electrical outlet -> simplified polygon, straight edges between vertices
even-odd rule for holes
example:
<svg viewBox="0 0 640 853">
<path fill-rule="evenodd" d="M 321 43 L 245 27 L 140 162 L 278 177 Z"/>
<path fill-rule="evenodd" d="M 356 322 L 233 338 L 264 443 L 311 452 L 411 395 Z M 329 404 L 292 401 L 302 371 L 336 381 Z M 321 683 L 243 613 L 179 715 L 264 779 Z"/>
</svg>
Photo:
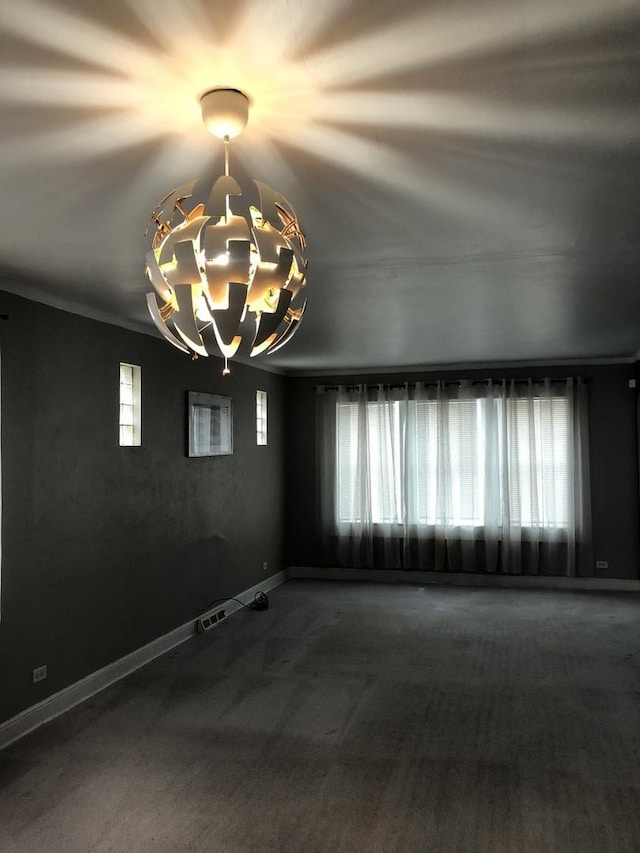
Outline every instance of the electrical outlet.
<svg viewBox="0 0 640 853">
<path fill-rule="evenodd" d="M 47 664 L 33 669 L 32 678 L 34 684 L 44 680 L 47 678 Z"/>
<path fill-rule="evenodd" d="M 607 569 L 609 566 L 608 561 L 604 560 L 597 560 L 596 563 L 596 568 L 599 569 Z"/>
<path fill-rule="evenodd" d="M 263 560 L 262 567 L 263 572 L 267 572 L 268 570 L 268 562 Z"/>
<path fill-rule="evenodd" d="M 197 624 L 197 628 L 198 632 L 203 632 L 207 631 L 212 628 L 216 620 L 216 615 L 199 618 Z"/>
<path fill-rule="evenodd" d="M 197 622 L 197 632 L 204 632 L 208 631 L 218 623 L 226 618 L 226 613 L 224 609 L 219 609 L 213 613 L 199 618 Z"/>
</svg>

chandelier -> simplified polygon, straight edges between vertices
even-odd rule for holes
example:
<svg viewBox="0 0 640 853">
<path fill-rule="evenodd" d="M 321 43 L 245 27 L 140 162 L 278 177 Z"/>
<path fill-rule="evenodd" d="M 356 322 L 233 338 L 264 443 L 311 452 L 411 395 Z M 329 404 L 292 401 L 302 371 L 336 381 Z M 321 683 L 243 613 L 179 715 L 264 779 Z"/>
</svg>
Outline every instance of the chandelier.
<svg viewBox="0 0 640 853">
<path fill-rule="evenodd" d="M 305 309 L 306 261 L 303 254 L 306 242 L 293 206 L 282 195 L 258 180 L 239 180 L 229 174 L 229 140 L 239 134 L 247 124 L 249 101 L 238 89 L 215 88 L 201 97 L 202 117 L 211 133 L 224 141 L 224 173 L 211 184 L 196 180 L 186 183 L 166 195 L 150 215 L 147 231 L 150 240 L 145 272 L 155 291 L 147 294 L 147 303 L 153 322 L 167 341 L 195 358 L 220 353 L 225 359 L 224 376 L 229 373 L 227 360 L 237 354 L 255 355 L 274 353 L 293 337 Z"/>
</svg>

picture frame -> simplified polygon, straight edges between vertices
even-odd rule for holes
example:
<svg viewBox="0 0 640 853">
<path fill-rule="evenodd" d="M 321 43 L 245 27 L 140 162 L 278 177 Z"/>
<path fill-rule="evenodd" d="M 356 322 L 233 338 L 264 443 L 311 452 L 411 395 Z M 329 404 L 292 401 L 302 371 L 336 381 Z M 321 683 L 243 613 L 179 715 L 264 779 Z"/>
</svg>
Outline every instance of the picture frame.
<svg viewBox="0 0 640 853">
<path fill-rule="evenodd" d="M 233 454 L 233 423 L 232 400 L 227 396 L 192 391 L 188 391 L 187 396 L 188 428 L 188 444 L 187 451 L 189 457 L 221 456 Z"/>
</svg>

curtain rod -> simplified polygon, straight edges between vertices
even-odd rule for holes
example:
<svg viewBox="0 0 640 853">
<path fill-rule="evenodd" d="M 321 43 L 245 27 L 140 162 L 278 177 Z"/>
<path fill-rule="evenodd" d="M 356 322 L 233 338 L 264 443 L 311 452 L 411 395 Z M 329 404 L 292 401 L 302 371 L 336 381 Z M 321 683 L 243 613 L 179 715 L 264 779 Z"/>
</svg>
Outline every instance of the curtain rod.
<svg viewBox="0 0 640 853">
<path fill-rule="evenodd" d="M 503 379 L 493 380 L 489 379 L 479 380 L 469 380 L 467 384 L 474 385 L 486 385 L 492 382 L 496 383 L 507 382 L 518 384 L 527 384 L 530 382 L 539 384 L 545 381 L 552 383 L 565 383 L 568 378 L 572 378 L 576 379 L 581 378 L 583 382 L 588 383 L 591 381 L 581 377 L 564 377 L 566 378 L 532 379 Z M 415 388 L 418 382 L 410 382 L 398 384 L 389 384 L 381 382 L 379 383 L 367 383 L 363 385 L 368 389 L 375 389 L 381 386 L 391 389 L 410 388 Z M 313 391 L 320 389 L 329 390 L 338 390 L 343 387 L 349 390 L 356 389 L 362 387 L 363 383 L 357 384 L 329 385 L 314 385 Z M 431 381 L 419 383 L 427 386 L 436 386 L 440 384 L 460 387 L 465 383 L 460 380 L 441 380 L 440 382 L 436 381 Z"/>
</svg>

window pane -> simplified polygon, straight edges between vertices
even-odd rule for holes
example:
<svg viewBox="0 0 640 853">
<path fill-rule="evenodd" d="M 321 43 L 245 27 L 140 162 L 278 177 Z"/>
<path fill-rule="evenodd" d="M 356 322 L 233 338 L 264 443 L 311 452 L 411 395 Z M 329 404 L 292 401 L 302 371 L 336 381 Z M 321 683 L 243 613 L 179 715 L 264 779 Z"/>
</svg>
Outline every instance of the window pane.
<svg viewBox="0 0 640 853">
<path fill-rule="evenodd" d="M 121 405 L 133 406 L 134 400 L 134 390 L 132 385 L 121 384 L 120 389 L 120 401 Z"/>
<path fill-rule="evenodd" d="M 357 404 L 338 404 L 337 415 L 337 444 L 338 498 L 337 502 L 338 518 L 341 522 L 362 521 L 361 514 L 361 487 L 360 480 L 357 475 L 358 467 L 358 447 L 359 413 Z"/>
<path fill-rule="evenodd" d="M 127 425 L 133 427 L 134 425 L 134 415 L 133 406 L 129 405 L 120 405 L 120 415 L 119 419 L 120 425 Z"/>
<path fill-rule="evenodd" d="M 508 401 L 509 490 L 512 501 L 511 511 L 512 519 L 524 526 L 567 526 L 569 521 L 569 487 L 570 465 L 569 428 L 569 404 L 565 398 Z"/>
<path fill-rule="evenodd" d="M 368 404 L 367 409 L 367 418 L 365 438 L 368 445 L 369 476 L 372 520 L 377 523 L 392 522 L 400 518 L 401 488 L 399 466 L 400 460 L 399 443 L 399 402 L 385 402 Z"/>
<path fill-rule="evenodd" d="M 453 526 L 476 526 L 484 523 L 484 400 L 447 401 L 419 401 L 408 404 L 414 408 L 412 421 L 415 425 L 416 475 L 413 485 L 419 522 L 433 525 L 437 523 Z"/>
<path fill-rule="evenodd" d="M 120 445 L 125 446 L 131 446 L 135 444 L 134 439 L 134 429 L 132 425 L 121 425 L 119 429 L 120 435 Z"/>
</svg>

